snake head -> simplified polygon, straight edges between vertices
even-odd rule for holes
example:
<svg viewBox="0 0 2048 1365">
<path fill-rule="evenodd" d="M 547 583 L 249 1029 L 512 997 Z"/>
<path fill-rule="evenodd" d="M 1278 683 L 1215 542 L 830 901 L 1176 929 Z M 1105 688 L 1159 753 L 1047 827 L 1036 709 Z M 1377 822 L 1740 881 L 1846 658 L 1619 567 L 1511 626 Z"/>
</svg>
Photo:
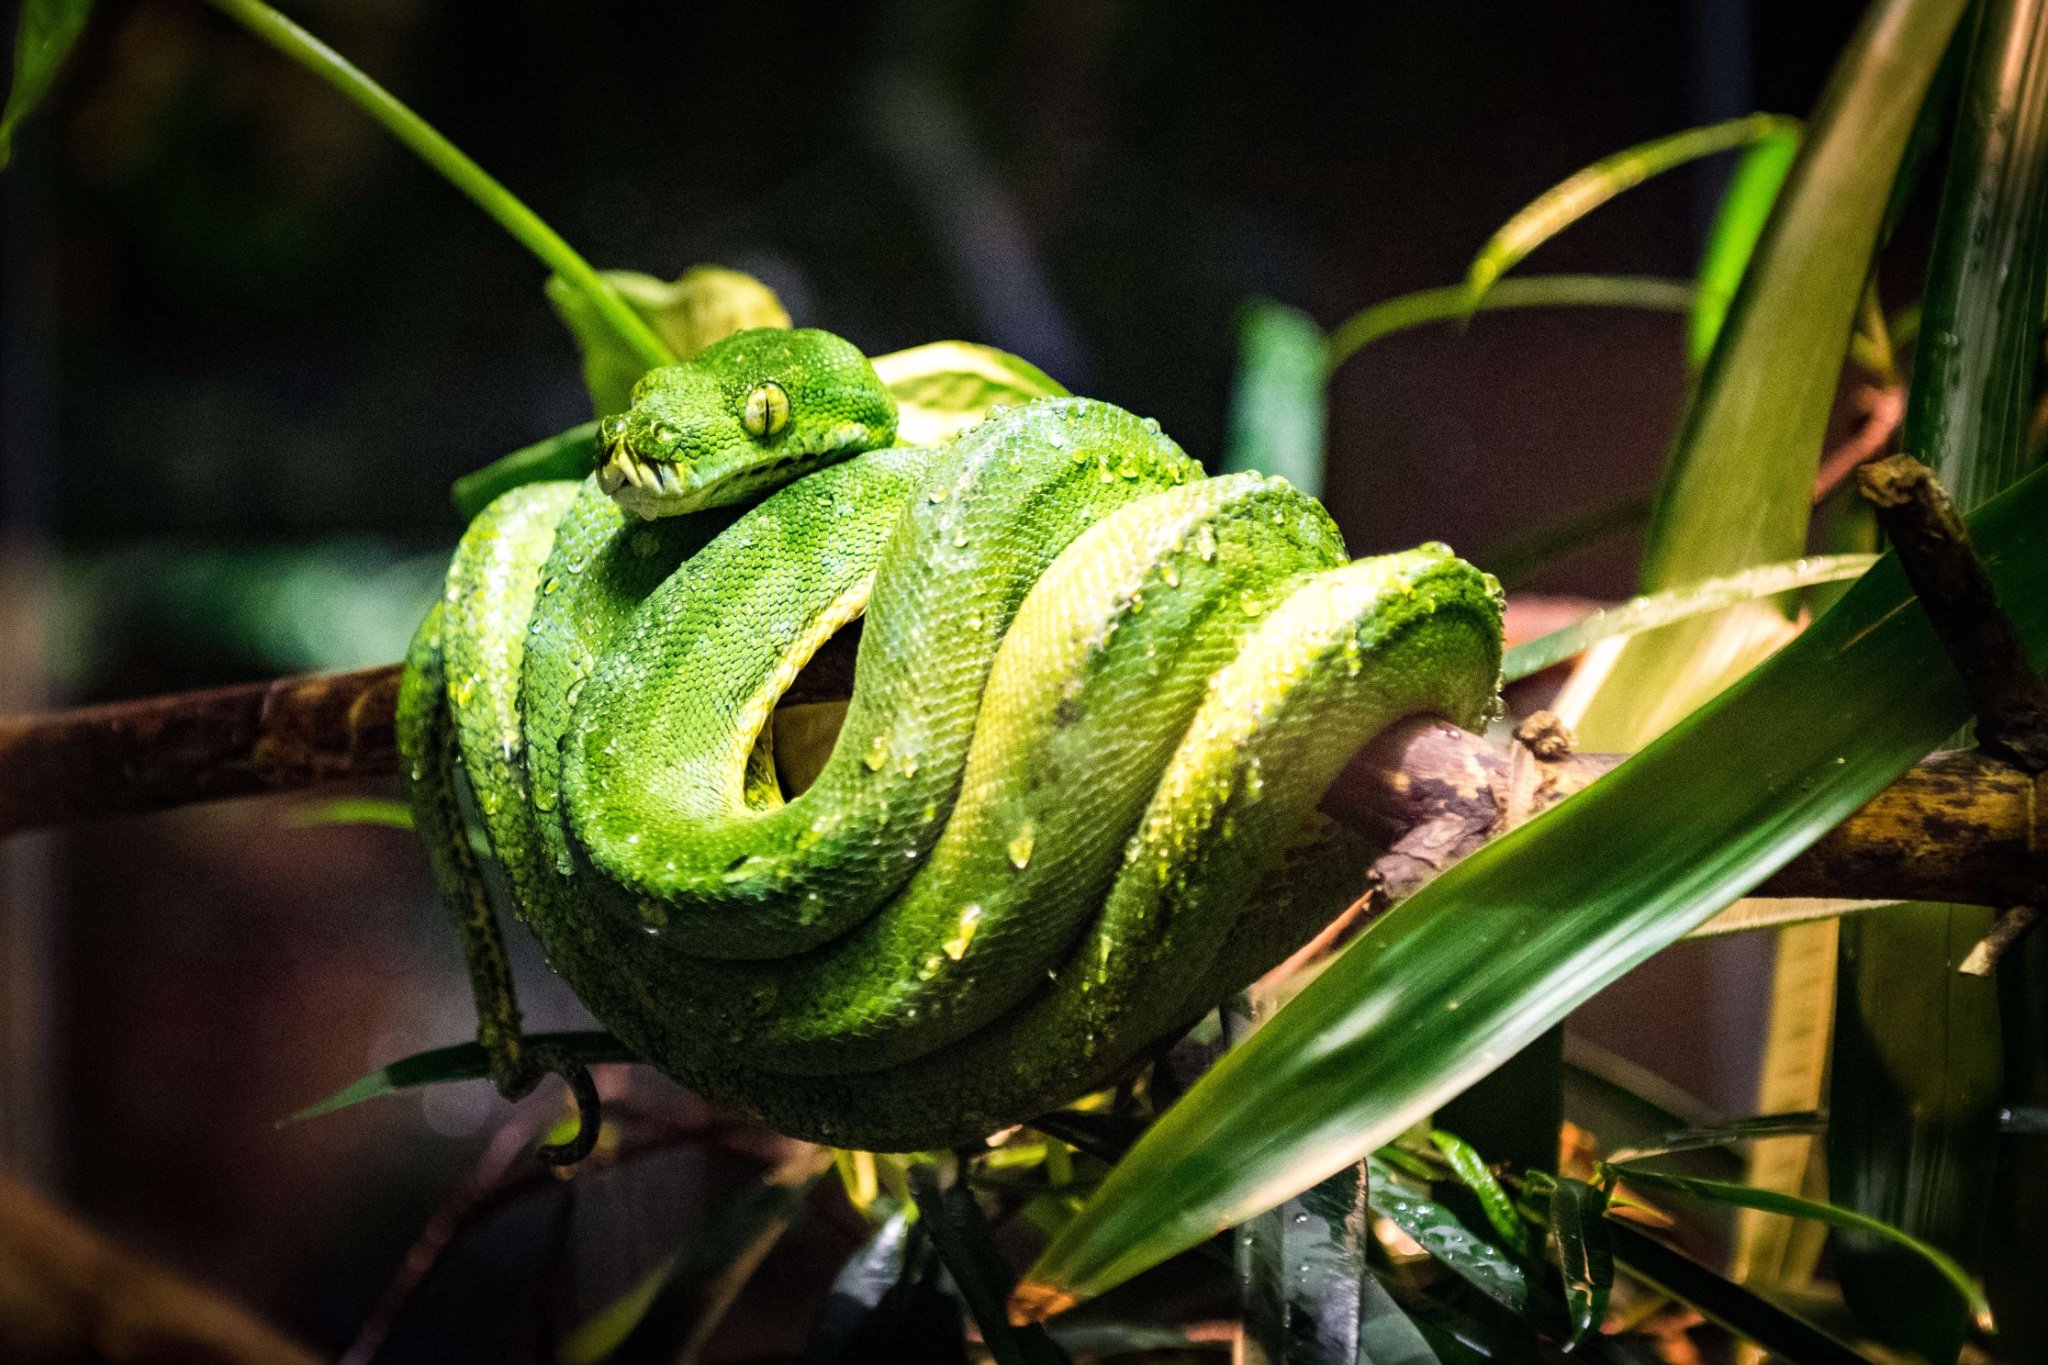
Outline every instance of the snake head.
<svg viewBox="0 0 2048 1365">
<path fill-rule="evenodd" d="M 720 340 L 689 362 L 650 371 L 635 385 L 630 410 L 601 422 L 598 485 L 626 509 L 649 519 L 742 502 L 851 455 L 894 444 L 897 404 L 864 356 L 849 342 L 821 330 L 767 328 L 742 331 Z"/>
</svg>

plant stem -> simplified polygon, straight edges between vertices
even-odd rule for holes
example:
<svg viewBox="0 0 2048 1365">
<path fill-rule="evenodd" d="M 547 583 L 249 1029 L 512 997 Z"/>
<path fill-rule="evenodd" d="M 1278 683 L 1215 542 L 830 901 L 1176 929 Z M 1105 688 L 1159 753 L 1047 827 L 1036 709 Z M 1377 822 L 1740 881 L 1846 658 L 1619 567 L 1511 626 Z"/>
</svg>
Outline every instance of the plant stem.
<svg viewBox="0 0 2048 1365">
<path fill-rule="evenodd" d="M 426 121 L 344 57 L 261 0 L 207 0 L 214 7 L 328 83 L 383 126 L 485 212 L 551 270 L 580 290 L 623 341 L 651 367 L 677 363 L 675 356 L 651 328 L 601 275 L 543 220 Z"/>
</svg>

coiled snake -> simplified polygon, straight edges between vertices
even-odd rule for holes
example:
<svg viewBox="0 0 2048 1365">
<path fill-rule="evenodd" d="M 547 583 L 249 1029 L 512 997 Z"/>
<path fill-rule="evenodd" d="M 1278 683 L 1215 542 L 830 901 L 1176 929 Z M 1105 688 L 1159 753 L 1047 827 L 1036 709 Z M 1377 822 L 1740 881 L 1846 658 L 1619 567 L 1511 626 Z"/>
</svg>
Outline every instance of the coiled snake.
<svg viewBox="0 0 2048 1365">
<path fill-rule="evenodd" d="M 846 1147 L 896 1151 L 968 1142 L 1097 1088 L 1280 959 L 1357 894 L 1368 850 L 1316 809 L 1349 754 L 1395 718 L 1425 710 L 1471 724 L 1492 706 L 1499 664 L 1499 593 L 1492 580 L 1437 546 L 1351 562 L 1323 507 L 1281 481 L 1247 473 L 1210 478 L 1151 422 L 1099 401 L 1057 396 L 998 411 L 939 448 L 895 447 L 896 402 L 855 347 L 823 331 L 743 331 L 641 381 L 629 413 L 605 420 L 593 477 L 514 488 L 474 520 L 409 655 L 399 709 L 408 794 L 441 885 L 465 922 L 495 1080 L 516 1091 L 554 1061 L 521 1045 L 497 939 L 491 897 L 509 902 L 589 1008 L 635 1052 L 703 1094 L 741 1106 L 786 1133 Z M 853 694 L 832 754 L 806 790 L 786 797 L 772 762 L 773 706 L 830 634 L 864 614 Z M 479 866 L 466 831 L 480 824 L 491 856 Z"/>
</svg>

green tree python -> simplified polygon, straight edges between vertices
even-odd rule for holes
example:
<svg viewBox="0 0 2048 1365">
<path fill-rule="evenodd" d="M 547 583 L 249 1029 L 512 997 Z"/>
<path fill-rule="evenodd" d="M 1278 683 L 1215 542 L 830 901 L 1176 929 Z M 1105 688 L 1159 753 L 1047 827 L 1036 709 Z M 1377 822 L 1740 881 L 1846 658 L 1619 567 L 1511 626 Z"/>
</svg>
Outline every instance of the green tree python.
<svg viewBox="0 0 2048 1365">
<path fill-rule="evenodd" d="M 407 794 L 441 888 L 462 920 L 493 1078 L 510 1094 L 567 1065 L 523 1042 L 491 906 L 509 904 L 585 1003 L 630 1049 L 690 1087 L 801 1138 L 874 1151 L 935 1148 L 977 1139 L 1101 1087 L 1285 956 L 1359 893 L 1370 850 L 1316 807 L 1352 752 L 1397 718 L 1423 710 L 1472 725 L 1494 705 L 1499 663 L 1499 587 L 1439 544 L 1352 562 L 1322 505 L 1280 480 L 1250 473 L 1210 478 L 1156 424 L 1100 401 L 1058 396 L 1000 409 L 938 447 L 895 446 L 897 403 L 858 349 L 825 331 L 742 331 L 639 382 L 629 412 L 604 419 L 592 476 L 512 488 L 473 520 L 407 660 L 398 715 Z M 773 762 L 773 708 L 815 649 L 862 617 L 853 695 L 825 766 L 801 792 L 785 792 Z"/>
</svg>

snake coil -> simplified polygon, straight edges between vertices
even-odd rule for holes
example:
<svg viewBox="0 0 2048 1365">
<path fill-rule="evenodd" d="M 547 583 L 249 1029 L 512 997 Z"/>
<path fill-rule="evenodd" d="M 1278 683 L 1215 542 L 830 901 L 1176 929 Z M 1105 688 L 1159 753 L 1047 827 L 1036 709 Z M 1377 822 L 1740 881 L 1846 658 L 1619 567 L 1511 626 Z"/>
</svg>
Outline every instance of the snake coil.
<svg viewBox="0 0 2048 1365">
<path fill-rule="evenodd" d="M 479 984 L 493 976 L 491 897 L 510 905 L 592 1012 L 633 1050 L 691 1087 L 802 1138 L 874 1150 L 930 1148 L 973 1140 L 1100 1087 L 1284 956 L 1358 893 L 1368 848 L 1316 812 L 1319 798 L 1355 749 L 1402 715 L 1428 710 L 1470 725 L 1492 707 L 1500 663 L 1498 585 L 1439 545 L 1352 562 L 1321 505 L 1275 478 L 1203 473 L 1155 424 L 1091 399 L 1053 398 L 1001 410 L 939 449 L 893 447 L 893 412 L 850 419 L 833 386 L 866 380 L 793 364 L 787 344 L 706 352 L 721 384 L 688 401 L 738 413 L 758 451 L 800 474 L 752 506 L 640 520 L 602 486 L 664 489 L 677 465 L 624 467 L 643 407 L 666 438 L 686 439 L 692 412 L 645 398 L 613 426 L 610 475 L 515 488 L 475 519 L 409 658 L 399 709 L 408 791 L 440 882 L 463 914 Z M 854 689 L 829 759 L 802 792 L 787 794 L 774 766 L 774 705 L 829 635 L 864 615 Z M 515 1011 L 484 1016 L 484 1042 L 517 1052 Z M 470 824 L 487 836 L 488 872 L 470 854 Z M 806 474 L 791 449 L 832 461 Z"/>
</svg>

